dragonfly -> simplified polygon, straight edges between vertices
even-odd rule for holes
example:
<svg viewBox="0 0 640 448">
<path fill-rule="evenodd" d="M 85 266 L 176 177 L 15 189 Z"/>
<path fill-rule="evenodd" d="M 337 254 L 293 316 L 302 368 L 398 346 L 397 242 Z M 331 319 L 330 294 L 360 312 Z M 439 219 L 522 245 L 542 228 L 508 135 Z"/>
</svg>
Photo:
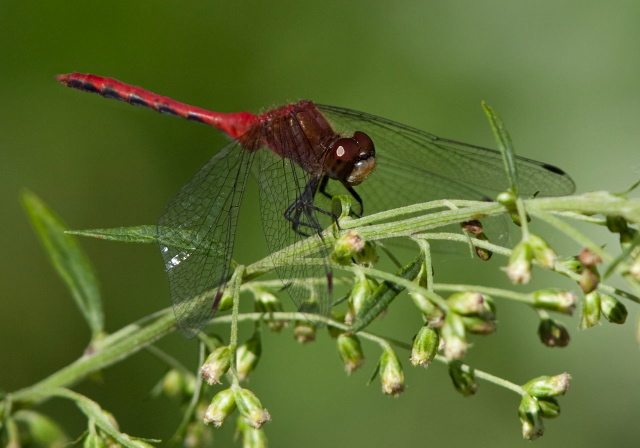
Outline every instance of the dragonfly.
<svg viewBox="0 0 640 448">
<path fill-rule="evenodd" d="M 158 239 L 168 278 L 177 325 L 186 337 L 191 338 L 207 324 L 217 309 L 230 274 L 239 211 L 250 171 L 258 178 L 261 218 L 267 245 L 272 254 L 307 238 L 322 239 L 322 223 L 336 218 L 330 211 L 330 197 L 339 194 L 349 194 L 359 206 L 358 215 L 439 199 L 468 199 L 487 200 L 489 192 L 501 192 L 509 185 L 500 153 L 494 150 L 439 137 L 427 132 L 367 113 L 301 100 L 257 114 L 247 112 L 221 113 L 195 107 L 113 79 L 90 74 L 71 73 L 57 76 L 58 81 L 69 87 L 211 126 L 229 136 L 230 142 L 215 154 L 169 203 L 157 222 Z M 327 248 L 320 243 L 319 257 L 325 261 L 314 264 L 273 259 L 276 271 L 299 310 L 327 315 L 331 309 L 332 275 Z M 571 194 L 576 187 L 570 176 L 556 166 L 517 156 L 520 195 L 556 196 Z M 306 282 L 290 280 L 325 277 L 324 285 L 313 287 Z M 171 243 L 185 240 L 187 234 L 188 244 Z"/>
</svg>

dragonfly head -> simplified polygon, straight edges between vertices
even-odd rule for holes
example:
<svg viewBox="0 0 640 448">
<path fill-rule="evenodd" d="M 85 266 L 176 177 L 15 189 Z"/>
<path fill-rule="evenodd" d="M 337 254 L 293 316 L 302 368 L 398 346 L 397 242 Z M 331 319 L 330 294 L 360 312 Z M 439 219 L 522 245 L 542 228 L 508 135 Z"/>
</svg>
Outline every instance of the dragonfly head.
<svg viewBox="0 0 640 448">
<path fill-rule="evenodd" d="M 325 156 L 324 163 L 325 173 L 332 179 L 338 180 L 349 186 L 354 186 L 359 184 L 365 180 L 374 169 L 376 165 L 374 144 L 370 137 L 363 132 L 357 131 L 352 137 L 348 138 L 343 137 L 336 140 L 329 146 Z"/>
</svg>

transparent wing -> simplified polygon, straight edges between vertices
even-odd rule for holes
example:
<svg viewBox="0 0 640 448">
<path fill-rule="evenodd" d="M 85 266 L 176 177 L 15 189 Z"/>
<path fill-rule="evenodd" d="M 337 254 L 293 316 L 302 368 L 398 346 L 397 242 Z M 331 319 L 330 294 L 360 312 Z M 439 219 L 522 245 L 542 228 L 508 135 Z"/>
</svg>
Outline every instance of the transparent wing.
<svg viewBox="0 0 640 448">
<path fill-rule="evenodd" d="M 306 143 L 297 138 L 296 120 L 285 126 L 274 126 L 269 134 L 269 140 L 276 140 L 283 157 L 266 148 L 259 150 L 259 177 L 261 213 L 266 241 L 275 263 L 275 270 L 284 282 L 288 292 L 300 311 L 328 315 L 331 303 L 331 270 L 327 260 L 328 251 L 318 232 L 332 221 L 313 207 L 315 188 L 309 182 L 313 180 L 309 173 L 292 160 L 306 160 L 308 164 L 319 164 L 317 157 Z M 307 239 L 306 235 L 322 248 L 316 253 L 306 254 L 303 247 L 296 251 L 292 258 L 286 260 L 284 256 L 276 254 L 279 250 Z M 303 259 L 312 257 L 317 259 L 318 264 L 307 264 Z M 309 278 L 326 279 L 319 282 L 308 282 Z M 288 209 L 289 220 L 284 216 Z"/>
<path fill-rule="evenodd" d="M 488 195 L 503 191 L 509 186 L 501 155 L 498 151 L 441 138 L 429 133 L 382 118 L 361 112 L 331 106 L 317 105 L 337 132 L 351 135 L 355 130 L 367 133 L 375 144 L 377 165 L 375 170 L 356 190 L 363 198 L 365 213 L 369 214 L 396 207 L 438 199 L 486 199 Z M 575 189 L 575 184 L 569 176 L 557 167 L 519 156 L 516 161 L 519 177 L 520 193 L 525 196 L 538 192 L 544 196 L 570 195 Z"/>
<path fill-rule="evenodd" d="M 193 337 L 209 320 L 215 311 L 230 270 L 238 212 L 244 191 L 247 177 L 254 155 L 245 149 L 237 142 L 232 142 L 215 155 L 179 193 L 169 204 L 158 221 L 158 234 L 161 252 L 169 280 L 171 297 L 178 325 L 185 337 Z"/>
</svg>

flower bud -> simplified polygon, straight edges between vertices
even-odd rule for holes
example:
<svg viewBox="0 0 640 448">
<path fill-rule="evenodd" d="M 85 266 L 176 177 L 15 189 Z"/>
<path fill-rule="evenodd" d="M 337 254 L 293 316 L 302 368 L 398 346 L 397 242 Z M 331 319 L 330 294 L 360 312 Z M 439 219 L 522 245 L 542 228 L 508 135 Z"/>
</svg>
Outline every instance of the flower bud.
<svg viewBox="0 0 640 448">
<path fill-rule="evenodd" d="M 233 305 L 233 297 L 230 293 L 229 289 L 225 289 L 222 294 L 222 297 L 219 302 L 217 307 L 217 311 L 226 311 L 232 309 Z"/>
<path fill-rule="evenodd" d="M 353 334 L 341 333 L 337 341 L 339 355 L 348 374 L 352 373 L 359 368 L 363 366 L 365 360 L 359 338 Z"/>
<path fill-rule="evenodd" d="M 284 309 L 282 304 L 278 297 L 271 293 L 261 288 L 255 288 L 253 292 L 255 297 L 255 306 L 256 312 L 267 313 L 282 312 Z M 275 332 L 279 332 L 288 325 L 288 322 L 283 320 L 281 321 L 271 319 L 267 315 L 267 322 L 271 330 Z"/>
<path fill-rule="evenodd" d="M 533 257 L 538 263 L 542 267 L 550 269 L 554 267 L 556 262 L 558 258 L 557 254 L 553 251 L 545 240 L 538 236 L 530 233 L 528 241 L 533 253 Z"/>
<path fill-rule="evenodd" d="M 213 398 L 205 413 L 204 418 L 204 423 L 213 423 L 215 427 L 220 427 L 228 416 L 236 409 L 236 405 L 234 393 L 232 389 L 226 389 L 216 394 Z"/>
<path fill-rule="evenodd" d="M 499 193 L 496 199 L 498 203 L 506 207 L 509 211 L 513 212 L 516 211 L 516 202 L 517 196 L 513 192 L 509 191 L 506 191 Z"/>
<path fill-rule="evenodd" d="M 578 281 L 578 284 L 584 293 L 587 294 L 593 292 L 598 286 L 600 281 L 600 277 L 598 273 L 596 268 L 593 266 L 587 268 L 583 270 Z"/>
<path fill-rule="evenodd" d="M 640 260 L 635 260 L 629 267 L 629 273 L 635 280 L 640 281 Z"/>
<path fill-rule="evenodd" d="M 231 363 L 231 352 L 229 346 L 221 346 L 210 353 L 200 370 L 201 375 L 204 381 L 211 385 L 216 384 L 220 384 L 220 380 L 230 367 Z"/>
<path fill-rule="evenodd" d="M 474 245 L 475 252 L 478 258 L 483 261 L 487 261 L 491 259 L 493 252 L 487 249 Z M 475 239 L 482 241 L 488 242 L 489 240 L 485 233 L 483 232 L 475 236 Z"/>
<path fill-rule="evenodd" d="M 304 344 L 309 343 L 315 341 L 316 337 L 316 327 L 308 321 L 296 321 L 293 332 L 295 339 L 300 343 Z"/>
<path fill-rule="evenodd" d="M 349 295 L 348 301 L 349 305 L 349 311 L 344 319 L 347 324 L 353 324 L 355 317 L 361 309 L 363 305 L 372 294 L 377 286 L 376 282 L 367 278 L 359 268 L 356 272 L 356 277 L 354 285 Z"/>
<path fill-rule="evenodd" d="M 518 409 L 519 418 L 522 425 L 522 433 L 524 438 L 528 440 L 535 440 L 544 434 L 543 420 L 540 414 L 540 409 L 537 399 L 529 395 L 524 395 Z"/>
<path fill-rule="evenodd" d="M 509 259 L 508 265 L 506 268 L 506 273 L 513 284 L 527 284 L 531 279 L 531 261 L 533 257 L 533 252 L 528 242 L 522 241 L 516 245 Z"/>
<path fill-rule="evenodd" d="M 428 325 L 422 327 L 414 338 L 410 360 L 414 366 L 420 366 L 427 368 L 435 357 L 438 349 L 440 339 L 437 331 Z"/>
<path fill-rule="evenodd" d="M 464 221 L 460 223 L 461 226 L 464 231 L 473 235 L 478 235 L 482 233 L 483 232 L 483 228 L 482 223 L 478 220 L 477 219 L 473 219 L 473 220 Z"/>
<path fill-rule="evenodd" d="M 558 261 L 557 267 L 561 270 L 565 270 L 576 273 L 581 274 L 584 269 L 584 265 L 578 261 L 576 257 L 568 257 L 562 259 Z"/>
<path fill-rule="evenodd" d="M 559 402 L 553 397 L 541 397 L 537 399 L 538 403 L 542 417 L 547 418 L 557 418 L 560 414 L 560 409 Z"/>
<path fill-rule="evenodd" d="M 63 430 L 57 422 L 45 415 L 35 411 L 27 409 L 22 409 L 17 411 L 13 415 L 14 418 L 3 419 L 3 437 L 0 439 L 7 442 L 7 432 L 8 427 L 4 425 L 11 421 L 14 423 L 24 424 L 26 426 L 25 430 L 28 441 L 25 440 L 25 446 L 50 447 L 64 447 L 69 446 L 69 442 Z M 102 438 L 96 437 L 104 445 L 92 445 L 92 447 L 99 446 L 106 446 Z M 9 442 L 7 448 L 13 445 Z"/>
<path fill-rule="evenodd" d="M 460 316 L 452 312 L 448 312 L 445 317 L 445 322 L 441 329 L 440 337 L 444 342 L 444 356 L 448 359 L 458 359 L 463 357 L 467 351 L 468 345 L 466 338 L 464 324 Z"/>
<path fill-rule="evenodd" d="M 600 294 L 600 308 L 602 313 L 607 320 L 612 323 L 619 324 L 624 324 L 628 315 L 628 312 L 625 306 L 613 296 L 606 294 Z"/>
<path fill-rule="evenodd" d="M 602 262 L 602 259 L 596 254 L 589 249 L 585 247 L 578 256 L 578 260 L 586 267 L 591 267 Z"/>
<path fill-rule="evenodd" d="M 492 314 L 487 303 L 485 301 L 483 295 L 478 292 L 473 292 L 468 291 L 462 292 L 455 293 L 448 297 L 446 300 L 447 305 L 451 311 L 463 316 L 476 315 L 484 313 Z"/>
<path fill-rule="evenodd" d="M 400 361 L 394 351 L 389 347 L 385 345 L 380 360 L 380 375 L 382 386 L 382 390 L 384 394 L 396 397 L 400 395 L 404 390 L 404 376 Z"/>
<path fill-rule="evenodd" d="M 426 296 L 415 291 L 410 291 L 409 294 L 415 306 L 423 313 L 428 324 L 434 327 L 438 327 L 441 326 L 444 320 L 444 312 L 430 300 Z"/>
<path fill-rule="evenodd" d="M 549 347 L 564 347 L 568 345 L 570 341 L 570 336 L 566 327 L 560 322 L 547 317 L 542 317 L 538 329 L 538 334 L 542 343 Z"/>
<path fill-rule="evenodd" d="M 577 297 L 570 292 L 559 289 L 543 289 L 532 292 L 530 296 L 533 300 L 533 306 L 537 308 L 558 312 L 570 315 L 572 314 L 576 306 Z"/>
<path fill-rule="evenodd" d="M 471 396 L 475 394 L 479 387 L 475 380 L 475 376 L 471 367 L 465 366 L 459 361 L 449 361 L 449 373 L 455 388 L 459 392 L 464 396 Z"/>
<path fill-rule="evenodd" d="M 333 251 L 331 255 L 332 260 L 341 264 L 350 263 L 352 258 L 354 258 L 357 253 L 363 251 L 365 247 L 365 242 L 354 229 L 348 231 L 335 242 Z"/>
<path fill-rule="evenodd" d="M 365 241 L 364 249 L 356 253 L 354 258 L 356 263 L 360 266 L 370 268 L 378 262 L 379 258 L 377 254 L 376 246 L 373 242 Z"/>
<path fill-rule="evenodd" d="M 238 380 L 244 381 L 247 377 L 256 367 L 260 359 L 262 350 L 261 339 L 261 334 L 259 329 L 257 329 L 249 340 L 248 340 L 242 345 L 237 348 L 236 352 Z"/>
<path fill-rule="evenodd" d="M 581 311 L 581 318 L 579 328 L 584 329 L 598 325 L 600 322 L 600 294 L 597 290 L 583 295 Z"/>
<path fill-rule="evenodd" d="M 233 387 L 235 402 L 242 417 L 245 423 L 256 429 L 260 428 L 271 419 L 271 417 L 267 410 L 262 407 L 262 405 L 256 395 L 247 389 L 237 387 Z"/>
<path fill-rule="evenodd" d="M 243 448 L 267 448 L 268 445 L 264 430 L 260 429 L 256 429 L 250 426 L 241 418 L 237 419 L 236 432 L 236 436 L 241 433 L 242 437 L 242 444 Z"/>
<path fill-rule="evenodd" d="M 533 379 L 523 385 L 523 389 L 530 395 L 537 397 L 553 397 L 563 395 L 568 391 L 570 376 L 566 373 L 553 376 L 541 376 Z"/>
<path fill-rule="evenodd" d="M 470 333 L 480 335 L 487 335 L 492 333 L 497 330 L 497 322 L 494 315 L 490 315 L 488 316 L 461 316 L 461 320 L 466 330 Z"/>
</svg>

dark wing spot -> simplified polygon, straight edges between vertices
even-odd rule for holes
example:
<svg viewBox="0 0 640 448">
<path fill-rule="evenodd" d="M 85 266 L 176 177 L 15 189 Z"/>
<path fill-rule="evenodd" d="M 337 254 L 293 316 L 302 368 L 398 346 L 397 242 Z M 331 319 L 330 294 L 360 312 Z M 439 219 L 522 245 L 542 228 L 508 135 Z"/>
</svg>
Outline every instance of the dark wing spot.
<svg viewBox="0 0 640 448">
<path fill-rule="evenodd" d="M 178 116 L 180 115 L 174 110 L 174 109 L 169 106 L 165 104 L 161 104 L 159 105 L 158 105 L 157 109 L 160 113 L 173 115 Z"/>
<path fill-rule="evenodd" d="M 543 168 L 544 168 L 549 171 L 560 175 L 566 175 L 566 173 L 561 169 L 553 165 L 547 164 L 542 164 Z"/>
</svg>

